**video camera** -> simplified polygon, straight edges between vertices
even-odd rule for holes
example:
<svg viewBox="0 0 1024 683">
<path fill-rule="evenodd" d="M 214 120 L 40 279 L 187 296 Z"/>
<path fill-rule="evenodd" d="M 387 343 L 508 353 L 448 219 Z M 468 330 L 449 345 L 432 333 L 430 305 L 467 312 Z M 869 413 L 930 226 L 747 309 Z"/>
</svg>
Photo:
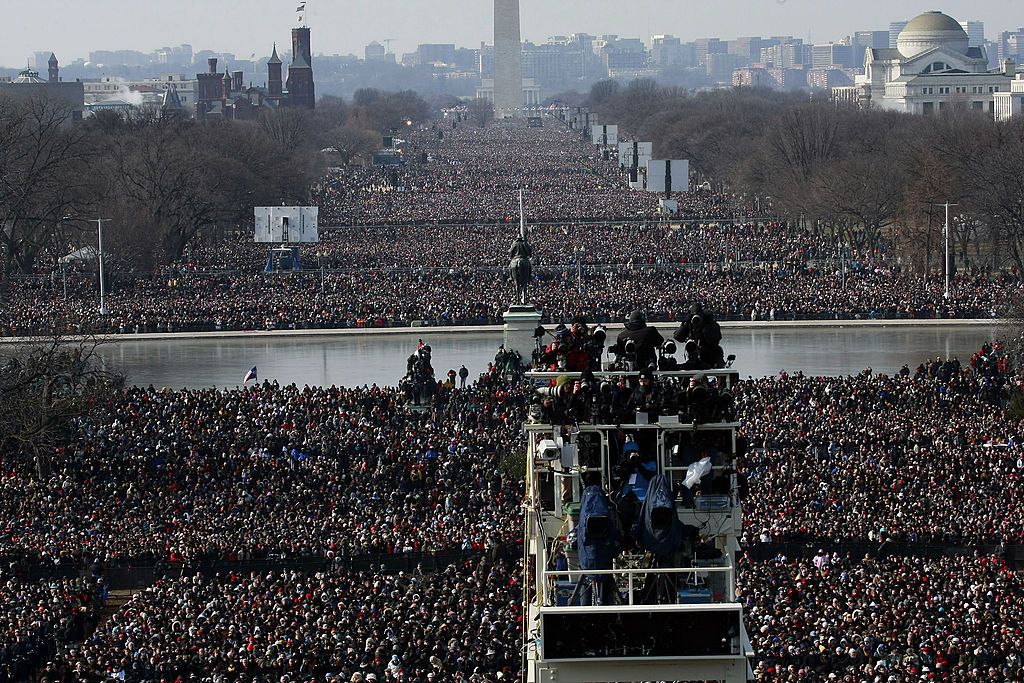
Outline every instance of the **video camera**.
<svg viewBox="0 0 1024 683">
<path fill-rule="evenodd" d="M 632 372 L 638 370 L 637 351 L 637 347 L 636 342 L 632 339 L 627 339 L 622 345 L 616 344 L 608 349 L 615 356 L 609 369 L 619 371 Z"/>
</svg>

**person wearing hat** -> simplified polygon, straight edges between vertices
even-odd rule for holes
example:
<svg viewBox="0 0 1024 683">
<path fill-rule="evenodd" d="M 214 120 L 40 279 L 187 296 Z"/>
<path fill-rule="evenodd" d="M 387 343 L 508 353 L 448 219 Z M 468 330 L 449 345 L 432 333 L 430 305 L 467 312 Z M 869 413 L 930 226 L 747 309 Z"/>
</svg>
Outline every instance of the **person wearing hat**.
<svg viewBox="0 0 1024 683">
<path fill-rule="evenodd" d="M 656 363 L 656 352 L 665 340 L 656 328 L 648 326 L 644 312 L 635 309 L 629 316 L 625 324 L 625 329 L 618 335 L 615 347 L 612 349 L 613 353 L 623 353 L 628 340 L 635 344 L 636 363 L 638 368 L 646 368 Z"/>
</svg>

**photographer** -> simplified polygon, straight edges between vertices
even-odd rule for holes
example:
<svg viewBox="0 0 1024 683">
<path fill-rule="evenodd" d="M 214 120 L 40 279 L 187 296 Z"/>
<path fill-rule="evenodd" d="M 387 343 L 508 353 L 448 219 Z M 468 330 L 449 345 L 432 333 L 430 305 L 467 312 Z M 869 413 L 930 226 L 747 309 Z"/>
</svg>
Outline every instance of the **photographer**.
<svg viewBox="0 0 1024 683">
<path fill-rule="evenodd" d="M 621 355 L 625 353 L 627 342 L 632 341 L 635 346 L 636 369 L 648 368 L 657 363 L 657 349 L 662 345 L 664 338 L 655 328 L 648 326 L 644 312 L 635 309 L 630 315 L 625 325 L 625 329 L 618 335 L 616 343 L 610 350 L 614 353 Z"/>
<path fill-rule="evenodd" d="M 662 404 L 660 389 L 654 379 L 652 371 L 648 368 L 644 368 L 639 375 L 637 385 L 633 390 L 629 398 L 629 407 L 631 412 L 646 412 L 656 415 L 660 412 L 660 408 Z"/>
<path fill-rule="evenodd" d="M 681 322 L 672 337 L 683 346 L 686 353 L 685 369 L 706 369 L 725 367 L 724 353 L 721 346 L 722 335 L 721 328 L 711 312 L 703 310 L 702 304 L 692 303 L 689 318 Z"/>
</svg>

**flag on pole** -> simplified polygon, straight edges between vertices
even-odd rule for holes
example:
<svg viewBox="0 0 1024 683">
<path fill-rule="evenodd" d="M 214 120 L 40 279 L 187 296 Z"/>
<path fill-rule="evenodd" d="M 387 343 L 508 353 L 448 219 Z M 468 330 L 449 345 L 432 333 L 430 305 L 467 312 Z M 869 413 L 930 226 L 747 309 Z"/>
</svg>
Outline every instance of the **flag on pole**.
<svg viewBox="0 0 1024 683">
<path fill-rule="evenodd" d="M 296 12 L 302 12 L 304 11 L 306 6 L 306 2 L 300 2 L 296 8 Z"/>
<path fill-rule="evenodd" d="M 257 368 L 255 365 L 252 369 L 247 372 L 243 379 L 243 385 L 248 383 L 250 381 L 257 381 Z"/>
</svg>

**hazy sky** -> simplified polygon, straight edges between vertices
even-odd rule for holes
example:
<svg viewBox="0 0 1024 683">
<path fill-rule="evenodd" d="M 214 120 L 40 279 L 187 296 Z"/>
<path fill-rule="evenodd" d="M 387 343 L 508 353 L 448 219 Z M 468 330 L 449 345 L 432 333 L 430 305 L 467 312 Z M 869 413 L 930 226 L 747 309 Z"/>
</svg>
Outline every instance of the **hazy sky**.
<svg viewBox="0 0 1024 683">
<path fill-rule="evenodd" d="M 988 35 L 1024 24 L 1024 3 L 1020 0 L 947 0 L 943 3 L 913 0 L 580 0 L 521 0 L 524 39 L 542 42 L 547 36 L 574 32 L 611 33 L 633 37 L 667 32 L 688 40 L 704 36 L 731 38 L 738 36 L 790 34 L 820 42 L 839 39 L 856 30 L 887 29 L 889 21 L 909 18 L 923 11 L 937 8 L 959 19 L 984 20 Z M 14 0 L 2 0 L 0 4 L 9 5 L 0 48 L 0 64 L 12 67 L 23 65 L 32 51 L 52 50 L 65 62 L 97 49 L 134 49 L 147 52 L 164 45 L 192 44 L 196 48 L 233 52 L 240 58 L 268 54 L 272 41 L 288 44 L 298 0 L 37 0 L 21 4 L 17 20 L 12 19 Z M 308 0 L 307 22 L 313 30 L 313 53 L 361 54 L 365 43 L 394 37 L 395 52 L 411 51 L 417 43 L 444 42 L 470 46 L 491 40 L 492 2 L 488 0 Z"/>
</svg>

